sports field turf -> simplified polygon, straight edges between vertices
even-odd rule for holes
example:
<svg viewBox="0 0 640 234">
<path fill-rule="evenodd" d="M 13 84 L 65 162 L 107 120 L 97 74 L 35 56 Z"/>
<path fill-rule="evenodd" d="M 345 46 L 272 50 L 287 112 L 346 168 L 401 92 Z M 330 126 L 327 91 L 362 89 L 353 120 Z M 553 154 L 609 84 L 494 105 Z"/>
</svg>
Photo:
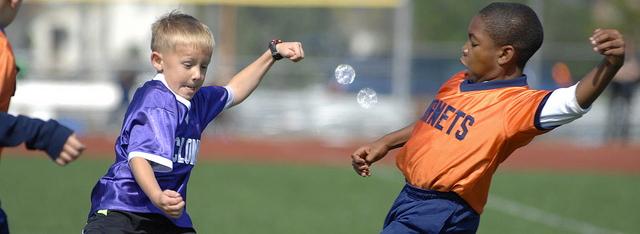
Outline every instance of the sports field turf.
<svg viewBox="0 0 640 234">
<path fill-rule="evenodd" d="M 349 166 L 349 161 L 345 159 L 345 166 L 291 165 L 242 162 L 199 161 L 191 177 L 187 206 L 199 233 L 378 233 L 387 211 L 403 184 L 402 178 L 393 167 L 376 167 L 372 177 L 365 179 L 355 176 Z M 585 232 L 636 233 L 640 228 L 640 195 L 640 175 L 607 175 L 591 173 L 524 172 L 503 171 L 495 176 L 489 203 L 482 217 L 479 233 L 576 233 Z M 5 155 L 0 163 L 0 197 L 3 207 L 8 214 L 12 233 L 79 233 L 85 221 L 88 208 L 90 191 L 99 176 L 103 175 L 112 160 L 92 159 L 89 155 L 65 168 L 58 167 L 41 156 L 18 157 Z"/>
</svg>

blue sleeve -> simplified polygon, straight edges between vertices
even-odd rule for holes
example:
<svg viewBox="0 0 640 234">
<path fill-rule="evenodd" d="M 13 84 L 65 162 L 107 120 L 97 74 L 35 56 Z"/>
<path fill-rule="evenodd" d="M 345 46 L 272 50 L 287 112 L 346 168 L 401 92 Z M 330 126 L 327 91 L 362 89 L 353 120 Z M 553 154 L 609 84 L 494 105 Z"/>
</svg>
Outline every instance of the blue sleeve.
<svg viewBox="0 0 640 234">
<path fill-rule="evenodd" d="M 16 117 L 5 113 L 0 113 L 0 146 L 15 146 L 25 142 L 27 148 L 31 150 L 37 149 L 39 150 L 43 150 L 54 160 L 58 157 L 66 141 L 73 131 L 53 120 L 45 121 L 30 118 L 23 116 Z"/>
<path fill-rule="evenodd" d="M 127 157 L 129 160 L 134 157 L 141 157 L 147 159 L 151 164 L 154 171 L 161 172 L 171 172 L 173 164 L 172 160 L 175 142 L 175 134 L 178 122 L 176 114 L 168 110 L 161 108 L 146 108 L 134 113 L 129 139 L 129 145 L 127 149 Z"/>
<path fill-rule="evenodd" d="M 201 125 L 206 127 L 215 117 L 223 111 L 226 106 L 229 99 L 229 94 L 225 88 L 220 86 L 207 86 L 201 88 L 198 92 L 196 96 L 194 96 L 194 101 L 193 103 L 200 112 L 200 121 Z"/>
</svg>

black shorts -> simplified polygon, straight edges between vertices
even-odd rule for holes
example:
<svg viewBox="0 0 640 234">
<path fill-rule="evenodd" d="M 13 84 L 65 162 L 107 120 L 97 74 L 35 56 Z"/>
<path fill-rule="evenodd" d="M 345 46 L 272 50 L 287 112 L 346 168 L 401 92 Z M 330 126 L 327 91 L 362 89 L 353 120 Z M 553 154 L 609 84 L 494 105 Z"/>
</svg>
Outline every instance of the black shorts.
<svg viewBox="0 0 640 234">
<path fill-rule="evenodd" d="M 130 233 L 141 234 L 146 233 L 194 234 L 197 232 L 192 228 L 186 228 L 178 227 L 163 215 L 150 213 L 138 213 L 114 210 L 108 210 L 106 214 L 101 212 L 92 214 L 88 219 L 87 223 L 83 229 L 83 234 L 109 234 Z"/>
</svg>

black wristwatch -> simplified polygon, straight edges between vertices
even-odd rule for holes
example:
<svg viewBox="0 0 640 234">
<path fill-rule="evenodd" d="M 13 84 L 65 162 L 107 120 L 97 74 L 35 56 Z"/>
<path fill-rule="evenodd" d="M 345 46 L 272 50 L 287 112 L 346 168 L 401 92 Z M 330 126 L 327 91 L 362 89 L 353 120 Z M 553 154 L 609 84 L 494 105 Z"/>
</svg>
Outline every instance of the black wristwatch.
<svg viewBox="0 0 640 234">
<path fill-rule="evenodd" d="M 279 53 L 278 52 L 276 46 L 277 44 L 282 43 L 282 40 L 276 39 L 272 40 L 271 40 L 268 47 L 269 47 L 272 56 L 276 61 L 281 59 L 284 57 Z"/>
</svg>

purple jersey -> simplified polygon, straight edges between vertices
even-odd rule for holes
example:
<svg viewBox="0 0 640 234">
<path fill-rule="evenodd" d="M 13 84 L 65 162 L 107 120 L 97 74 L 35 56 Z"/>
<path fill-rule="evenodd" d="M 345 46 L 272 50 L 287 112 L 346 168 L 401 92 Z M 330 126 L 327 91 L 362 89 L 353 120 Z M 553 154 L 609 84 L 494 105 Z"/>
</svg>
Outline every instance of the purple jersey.
<svg viewBox="0 0 640 234">
<path fill-rule="evenodd" d="M 193 97 L 190 101 L 172 92 L 168 87 L 162 74 L 157 74 L 153 80 L 147 82 L 141 87 L 137 89 L 125 115 L 123 125 L 115 144 L 116 157 L 115 162 L 93 188 L 91 199 L 92 204 L 90 214 L 103 209 L 145 213 L 152 213 L 165 214 L 155 207 L 137 183 L 128 164 L 128 160 L 134 157 L 142 157 L 149 161 L 154 171 L 155 176 L 162 190 L 169 189 L 179 192 L 186 202 L 187 183 L 192 169 L 196 162 L 199 149 L 201 134 L 209 123 L 233 101 L 233 95 L 227 87 L 214 86 L 202 87 Z M 178 227 L 192 227 L 192 222 L 185 208 L 183 215 L 177 219 L 170 218 Z"/>
</svg>

